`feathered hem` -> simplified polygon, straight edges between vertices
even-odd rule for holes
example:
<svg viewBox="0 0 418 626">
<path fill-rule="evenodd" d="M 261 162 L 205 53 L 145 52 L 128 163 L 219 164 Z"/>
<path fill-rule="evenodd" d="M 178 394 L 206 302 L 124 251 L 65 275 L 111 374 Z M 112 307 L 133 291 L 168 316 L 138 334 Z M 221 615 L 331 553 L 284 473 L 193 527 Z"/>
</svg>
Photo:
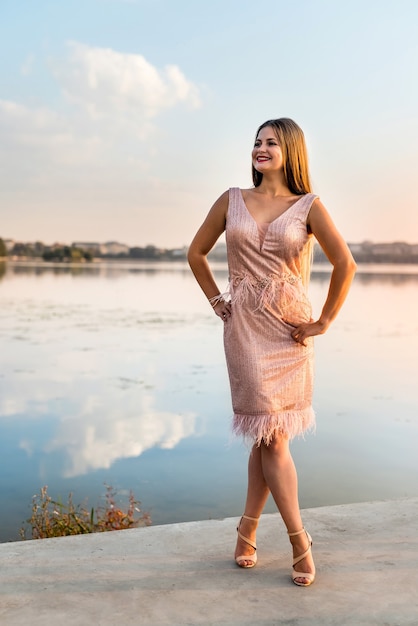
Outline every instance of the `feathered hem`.
<svg viewBox="0 0 418 626">
<path fill-rule="evenodd" d="M 258 446 L 262 443 L 269 445 L 276 435 L 284 437 L 290 440 L 307 432 L 315 430 L 315 414 L 312 407 L 301 410 L 290 410 L 275 414 L 247 415 L 234 413 L 232 429 L 233 433 Z"/>
</svg>

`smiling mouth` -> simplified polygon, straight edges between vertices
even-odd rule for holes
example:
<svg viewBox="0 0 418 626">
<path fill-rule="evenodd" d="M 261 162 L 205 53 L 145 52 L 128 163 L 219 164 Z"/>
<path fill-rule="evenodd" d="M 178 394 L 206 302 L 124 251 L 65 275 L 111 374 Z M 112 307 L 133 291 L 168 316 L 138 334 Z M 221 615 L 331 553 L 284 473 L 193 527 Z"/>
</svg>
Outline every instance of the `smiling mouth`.
<svg viewBox="0 0 418 626">
<path fill-rule="evenodd" d="M 269 157 L 257 157 L 257 162 L 264 162 L 270 160 Z"/>
</svg>

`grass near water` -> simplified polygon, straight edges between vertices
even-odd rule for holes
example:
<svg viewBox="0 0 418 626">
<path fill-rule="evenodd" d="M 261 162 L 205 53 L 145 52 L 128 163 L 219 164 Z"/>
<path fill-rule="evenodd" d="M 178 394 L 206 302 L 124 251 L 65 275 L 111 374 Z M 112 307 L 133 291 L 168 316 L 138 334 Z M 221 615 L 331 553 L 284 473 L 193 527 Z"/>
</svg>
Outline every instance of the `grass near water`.
<svg viewBox="0 0 418 626">
<path fill-rule="evenodd" d="M 151 518 L 147 512 L 141 514 L 140 502 L 136 500 L 132 492 L 130 492 L 128 505 L 124 510 L 116 505 L 116 491 L 110 486 L 106 485 L 105 504 L 101 507 L 87 509 L 86 505 L 74 505 L 71 492 L 66 503 L 52 499 L 48 492 L 48 486 L 42 487 L 39 494 L 34 495 L 32 501 L 31 517 L 26 521 L 26 525 L 20 529 L 20 535 L 22 539 L 39 539 L 118 530 L 147 526 L 151 524 Z M 31 537 L 26 537 L 29 532 Z"/>
</svg>

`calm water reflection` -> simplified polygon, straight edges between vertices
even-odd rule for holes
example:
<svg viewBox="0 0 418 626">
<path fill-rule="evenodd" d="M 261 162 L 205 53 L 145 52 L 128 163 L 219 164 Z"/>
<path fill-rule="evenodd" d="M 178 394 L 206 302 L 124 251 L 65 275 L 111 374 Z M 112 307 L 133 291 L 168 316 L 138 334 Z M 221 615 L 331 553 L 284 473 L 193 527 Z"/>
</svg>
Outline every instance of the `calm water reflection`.
<svg viewBox="0 0 418 626">
<path fill-rule="evenodd" d="M 213 314 L 185 265 L 157 265 L 29 266 L 0 264 L 0 414 L 2 469 L 0 488 L 3 503 L 0 528 L 0 541 L 15 539 L 28 512 L 32 495 L 47 483 L 51 495 L 66 497 L 71 490 L 77 503 L 87 498 L 90 505 L 98 504 L 106 483 L 114 485 L 122 496 L 132 488 L 156 523 L 239 515 L 244 502 L 247 451 L 241 442 L 231 439 L 229 428 L 231 410 L 222 345 L 222 324 Z M 315 405 L 318 421 L 317 434 L 294 442 L 293 450 L 300 474 L 300 498 L 302 507 L 418 494 L 416 442 L 418 431 L 418 401 L 416 396 L 418 268 L 365 267 L 358 274 L 346 306 L 328 334 L 316 339 L 316 380 Z M 311 297 L 317 313 L 326 294 L 328 276 L 320 270 L 312 276 Z M 227 283 L 227 271 L 221 265 L 216 270 L 220 286 Z"/>
</svg>

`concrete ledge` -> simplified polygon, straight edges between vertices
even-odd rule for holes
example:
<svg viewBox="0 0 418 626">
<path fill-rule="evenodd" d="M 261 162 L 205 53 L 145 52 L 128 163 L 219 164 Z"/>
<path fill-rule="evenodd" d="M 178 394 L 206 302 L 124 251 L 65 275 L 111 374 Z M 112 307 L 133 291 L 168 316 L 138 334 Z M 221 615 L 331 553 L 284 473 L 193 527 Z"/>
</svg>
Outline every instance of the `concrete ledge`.
<svg viewBox="0 0 418 626">
<path fill-rule="evenodd" d="M 304 524 L 312 535 L 317 578 L 313 586 L 305 589 L 294 586 L 290 580 L 291 551 L 287 536 L 278 514 L 263 515 L 257 537 L 259 562 L 253 570 L 241 570 L 233 563 L 237 519 L 214 520 L 46 540 L 0 544 L 0 623 L 5 626 L 67 626 L 134 624 L 153 626 L 221 625 L 226 626 L 310 625 L 401 626 L 418 625 L 418 498 L 397 501 L 377 502 L 317 508 L 303 511 Z"/>
</svg>

